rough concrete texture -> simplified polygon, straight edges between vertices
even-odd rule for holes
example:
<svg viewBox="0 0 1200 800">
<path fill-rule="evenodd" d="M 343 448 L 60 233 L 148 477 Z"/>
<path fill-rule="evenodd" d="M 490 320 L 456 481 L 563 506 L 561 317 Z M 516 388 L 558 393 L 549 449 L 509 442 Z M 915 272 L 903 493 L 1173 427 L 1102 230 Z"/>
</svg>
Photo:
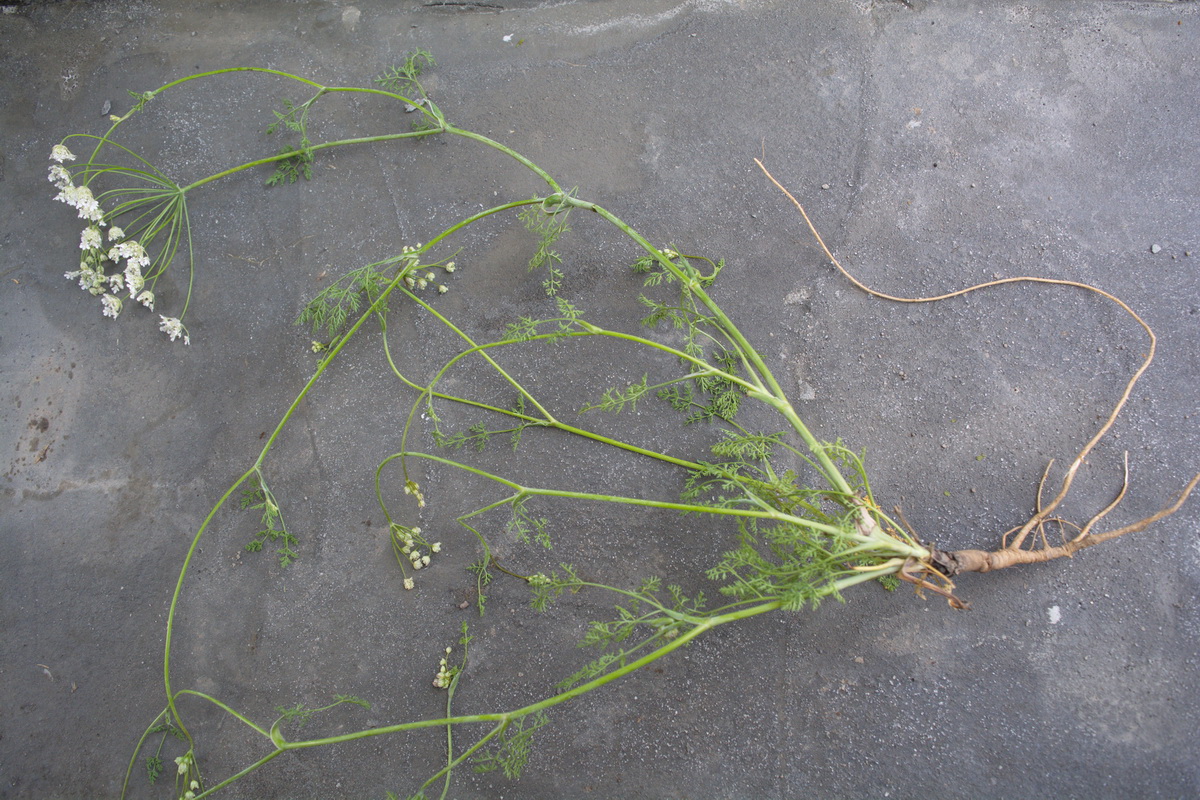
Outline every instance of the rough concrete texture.
<svg viewBox="0 0 1200 800">
<path fill-rule="evenodd" d="M 1200 176 L 1200 5 L 1181 2 L 946 2 L 730 0 L 196 3 L 173 1 L 8 5 L 0 9 L 0 349 L 4 467 L 0 545 L 0 797 L 116 797 L 133 745 L 163 704 L 162 649 L 167 606 L 191 538 L 215 501 L 246 468 L 317 362 L 294 316 L 333 276 L 422 240 L 484 205 L 530 196 L 540 185 L 516 164 L 465 139 L 398 142 L 319 154 L 313 181 L 268 191 L 262 170 L 199 189 L 189 201 L 198 262 L 188 348 L 169 343 L 143 309 L 112 320 L 62 276 L 78 256 L 79 224 L 45 180 L 49 149 L 70 132 L 103 133 L 102 106 L 126 113 L 129 95 L 193 72 L 229 66 L 271 66 L 329 84 L 362 85 L 417 45 L 437 55 L 430 90 L 454 123 L 505 141 L 654 240 L 729 260 L 714 295 L 759 345 L 816 433 L 866 450 L 876 496 L 942 547 L 988 547 L 1027 517 L 1045 463 L 1069 461 L 1106 415 L 1148 346 L 1143 332 L 1113 304 L 1078 290 L 1018 285 L 920 307 L 882 302 L 855 289 L 824 260 L 790 206 L 752 164 L 757 155 L 801 198 L 837 254 L 866 283 L 894 294 L 935 294 L 1001 276 L 1036 275 L 1092 283 L 1123 298 L 1157 331 L 1158 356 L 1113 431 L 1088 460 L 1065 514 L 1080 522 L 1112 499 L 1128 450 L 1133 483 L 1112 524 L 1142 519 L 1170 501 L 1198 467 Z M 646 671 L 554 711 L 519 782 L 459 770 L 450 798 L 687 798 L 1185 798 L 1200 795 L 1200 514 L 1196 500 L 1154 528 L 1053 564 L 962 579 L 968 611 L 867 585 L 812 612 L 773 615 L 719 629 Z M 352 693 L 374 704 L 316 717 L 303 732 L 314 737 L 442 714 L 446 695 L 430 686 L 439 655 L 467 620 L 476 636 L 455 711 L 502 711 L 541 697 L 589 658 L 574 647 L 588 621 L 612 615 L 610 598 L 585 592 L 535 616 L 518 581 L 494 582 L 485 618 L 465 609 L 477 547 L 451 520 L 498 495 L 494 488 L 435 468 L 418 476 L 430 501 L 419 517 L 390 484 L 394 505 L 445 542 L 446 553 L 404 593 L 371 482 L 375 465 L 394 451 L 413 395 L 390 374 L 374 331 L 347 350 L 296 414 L 265 467 L 301 541 L 293 567 L 241 550 L 256 528 L 250 514 L 224 510 L 201 544 L 184 589 L 175 641 L 174 686 L 211 693 L 264 725 L 278 708 Z M 502 558 L 530 573 L 572 560 L 587 576 L 628 587 L 655 573 L 695 589 L 733 533 L 670 514 L 546 503 L 557 550 L 517 545 L 491 517 L 485 526 Z M 238 74 L 165 94 L 123 128 L 124 139 L 182 183 L 277 149 L 261 132 L 291 85 Z M 229 798 L 406 796 L 440 765 L 445 734 L 437 729 L 284 755 L 222 793 Z M 532 240 L 512 219 L 460 236 L 459 272 L 437 306 L 479 338 L 495 337 L 520 314 L 548 314 L 538 277 L 525 273 Z M 675 498 L 681 476 L 562 437 L 531 438 L 516 456 L 495 446 L 478 463 L 550 485 Z M 637 249 L 616 231 L 579 215 L 563 251 L 569 297 L 600 320 L 636 324 L 638 283 L 625 270 Z M 570 417 L 585 398 L 664 366 L 621 349 L 584 347 L 514 355 L 507 363 Z M 186 701 L 206 778 L 219 781 L 266 753 L 263 740 L 233 719 Z M 701 458 L 710 434 L 640 404 L 635 415 L 587 422 L 680 455 Z M 411 119 L 367 98 L 334 98 L 314 115 L 314 140 L 394 131 Z M 429 317 L 393 310 L 393 354 L 422 379 L 459 345 Z M 453 385 L 505 402 L 505 393 L 468 368 Z M 137 767 L 130 797 L 171 797 L 169 779 L 152 788 Z M 178 313 L 184 271 L 161 288 L 163 308 Z"/>
</svg>

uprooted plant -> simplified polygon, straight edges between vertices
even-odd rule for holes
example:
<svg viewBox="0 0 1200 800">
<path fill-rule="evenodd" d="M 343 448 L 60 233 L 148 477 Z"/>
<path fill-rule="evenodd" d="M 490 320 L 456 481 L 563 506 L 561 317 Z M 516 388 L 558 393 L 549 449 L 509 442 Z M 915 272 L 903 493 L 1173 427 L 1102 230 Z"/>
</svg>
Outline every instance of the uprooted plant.
<svg viewBox="0 0 1200 800">
<path fill-rule="evenodd" d="M 420 51 L 377 79 L 378 89 L 327 86 L 274 70 L 221 70 L 186 77 L 139 96 L 134 110 L 113 122 L 82 167 L 69 170 L 69 138 L 54 151 L 50 178 L 86 221 L 81 269 L 70 274 L 114 316 L 129 297 L 152 307 L 163 295 L 153 291 L 187 241 L 190 288 L 194 267 L 186 208 L 186 194 L 225 175 L 273 163 L 277 169 L 268 182 L 287 183 L 309 175 L 315 154 L 326 148 L 433 135 L 465 137 L 516 159 L 546 185 L 541 194 L 483 209 L 429 238 L 340 277 L 311 301 L 298 320 L 312 327 L 319 362 L 250 465 L 216 502 L 195 533 L 180 570 L 168 616 L 163 667 L 165 707 L 140 740 L 126 775 L 126 786 L 141 758 L 152 781 L 163 771 L 163 747 L 177 740 L 175 793 L 184 799 L 209 796 L 287 752 L 426 728 L 446 731 L 445 762 L 411 796 L 422 797 L 440 783 L 445 798 L 453 771 L 465 764 L 518 777 L 550 709 L 650 665 L 718 626 L 775 611 L 797 611 L 871 580 L 904 581 L 939 594 L 959 609 L 953 577 L 1054 559 L 1143 528 L 1177 510 L 1200 478 L 1193 478 L 1176 501 L 1149 518 L 1106 531 L 1094 530 L 1126 491 L 1059 544 L 1050 544 L 1046 524 L 1071 525 L 1056 515 L 1084 459 L 1109 429 L 1153 355 L 1153 333 L 1130 308 L 1099 289 L 1063 281 L 1015 277 L 982 286 L 1019 281 L 1066 284 L 1102 295 L 1120 305 L 1152 337 L 1148 356 L 1130 380 L 1113 413 L 1068 466 L 1052 499 L 1043 503 L 1041 481 L 1035 514 L 992 550 L 939 551 L 884 510 L 873 496 L 862 457 L 841 442 L 824 442 L 805 425 L 761 354 L 713 297 L 723 262 L 653 244 L 610 211 L 585 199 L 508 146 L 450 124 L 418 80 L 433 58 Z M 411 521 L 427 501 L 413 465 L 456 471 L 494 485 L 501 496 L 456 518 L 480 550 L 471 572 L 483 614 L 487 584 L 499 572 L 529 584 L 535 609 L 544 611 L 564 593 L 587 590 L 616 596 L 616 618 L 592 623 L 584 641 L 600 653 L 533 704 L 481 714 L 454 714 L 453 699 L 462 678 L 471 676 L 468 627 L 459 634 L 460 651 L 447 646 L 432 683 L 446 694 L 446 714 L 324 737 L 294 738 L 298 724 L 331 707 L 367 701 L 340 695 L 325 707 L 283 706 L 272 721 L 255 720 L 209 693 L 178 687 L 171 667 L 176 622 L 192 560 L 221 509 L 234 497 L 262 516 L 262 527 L 247 549 L 276 545 L 283 565 L 303 554 L 303 544 L 285 526 L 282 499 L 266 483 L 271 451 L 298 407 L 352 340 L 374 327 L 389 369 L 414 397 L 394 453 L 378 464 L 373 481 L 401 574 L 396 587 L 411 590 L 442 546 Z M 500 509 L 510 517 L 505 529 L 518 539 L 552 545 L 549 522 L 532 509 L 544 497 L 661 510 L 729 522 L 729 540 L 709 543 L 716 600 L 652 578 L 637 581 L 615 574 L 608 584 L 587 579 L 571 564 L 525 576 L 494 558 L 484 516 Z M 273 127 L 296 133 L 299 143 L 182 187 L 113 139 L 114 130 L 164 91 L 233 71 L 256 71 L 295 81 L 313 90 L 307 101 L 286 104 Z M 614 342 L 676 366 L 672 377 L 651 382 L 648 375 L 602 391 L 584 410 L 615 414 L 650 402 L 717 431 L 710 453 L 688 459 L 574 424 L 549 410 L 534 375 L 520 375 L 504 365 L 508 352 L 569 342 Z M 495 340 L 478 341 L 435 306 L 456 266 L 451 237 L 471 225 L 515 212 L 538 241 L 530 266 L 541 268 L 553 311 L 542 318 L 521 317 Z M 466 456 L 499 436 L 517 448 L 530 430 L 558 432 L 649 459 L 680 475 L 682 495 L 670 499 L 614 494 L 606 485 L 568 491 L 539 485 L 517 473 L 497 474 L 472 464 Z M 631 267 L 643 283 L 641 331 L 631 332 L 598 325 L 562 293 L 564 270 L 554 247 L 577 209 L 606 221 L 645 252 Z M 307 121 L 321 96 L 341 92 L 372 93 L 421 113 L 414 131 L 313 144 L 308 138 Z M 262 737 L 262 754 L 234 774 L 206 781 L 186 703 L 212 704 Z M 434 369 L 406 369 L 394 355 L 388 324 L 399 313 L 429 315 L 461 341 L 461 350 Z M 485 366 L 516 398 L 508 406 L 444 386 L 448 375 L 470 363 Z M 745 428 L 739 412 L 756 403 L 773 414 L 772 427 Z M 467 409 L 485 420 L 454 431 L 447 421 L 449 408 Z M 437 451 L 417 446 L 417 420 L 428 422 Z M 185 334 L 181 313 L 160 323 L 172 339 Z M 135 160 L 132 167 L 104 162 L 110 147 Z M 468 744 L 458 744 L 453 733 L 475 728 Z M 116 179 L 136 184 L 93 190 Z M 111 249 L 99 243 L 106 225 Z"/>
</svg>

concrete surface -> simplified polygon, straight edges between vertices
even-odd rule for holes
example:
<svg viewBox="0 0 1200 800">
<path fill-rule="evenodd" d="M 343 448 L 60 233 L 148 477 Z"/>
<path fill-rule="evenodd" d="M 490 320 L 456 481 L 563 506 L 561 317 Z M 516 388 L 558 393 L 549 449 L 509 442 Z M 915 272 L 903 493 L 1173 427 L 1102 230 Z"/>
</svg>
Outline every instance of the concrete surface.
<svg viewBox="0 0 1200 800">
<path fill-rule="evenodd" d="M 201 190 L 190 204 L 199 257 L 189 348 L 168 344 L 146 312 L 109 320 L 61 275 L 76 259 L 79 225 L 45 180 L 49 149 L 69 132 L 103 132 L 102 105 L 200 69 L 269 65 L 329 83 L 364 84 L 415 45 L 437 54 L 431 90 L 454 123 L 503 139 L 655 240 L 729 259 L 715 294 L 770 358 L 818 435 L 866 449 L 877 496 L 943 547 L 986 547 L 1028 516 L 1045 462 L 1069 460 L 1107 413 L 1147 343 L 1115 306 L 1077 291 L 1018 286 L 928 306 L 892 305 L 857 292 L 822 259 L 790 207 L 753 166 L 757 155 L 805 202 L 834 249 L 864 281 L 890 293 L 933 294 L 999 276 L 1036 275 L 1089 282 L 1123 297 L 1159 334 L 1158 357 L 1108 441 L 1091 456 L 1068 511 L 1077 520 L 1106 504 L 1119 485 L 1121 451 L 1130 451 L 1133 487 L 1112 522 L 1133 522 L 1165 505 L 1198 467 L 1200 176 L 1200 5 L 1181 2 L 999 2 L 708 0 L 424 2 L 11 3 L 0 9 L 0 348 L 5 465 L 0 540 L 0 797 L 115 797 L 134 742 L 162 705 L 161 658 L 166 609 L 188 542 L 210 506 L 246 466 L 315 363 L 294 314 L 333 275 L 385 256 L 498 199 L 527 197 L 538 185 L 512 164 L 464 140 L 401 143 L 321 155 L 313 182 L 267 191 L 256 173 Z M 555 712 L 519 782 L 461 772 L 451 798 L 551 798 L 1185 798 L 1200 795 L 1200 512 L 1196 502 L 1149 530 L 1060 563 L 961 580 L 971 611 L 867 586 L 812 613 L 777 615 L 718 630 L 658 667 Z M 429 686 L 439 653 L 467 618 L 477 637 L 456 710 L 499 711 L 543 695 L 586 659 L 574 646 L 586 622 L 612 613 L 607 598 L 579 594 L 545 617 L 530 614 L 521 585 L 498 581 L 483 620 L 463 610 L 475 548 L 449 522 L 492 490 L 432 470 L 421 478 L 431 501 L 419 524 L 442 533 L 448 551 L 413 594 L 402 592 L 370 481 L 376 463 L 394 450 L 411 395 L 390 376 L 374 340 L 347 352 L 296 417 L 267 467 L 302 542 L 293 568 L 241 551 L 255 520 L 225 512 L 202 546 L 184 595 L 175 663 L 176 685 L 213 693 L 262 722 L 278 707 L 354 693 L 375 704 L 313 720 L 310 736 L 438 715 L 445 697 Z M 502 555 L 532 572 L 568 560 L 600 578 L 631 585 L 654 573 L 695 587 L 730 535 L 664 514 L 619 517 L 611 509 L 547 506 L 559 548 L 549 555 L 494 535 Z M 260 134 L 286 88 L 243 75 L 165 96 L 130 126 L 130 141 L 182 182 L 276 148 Z M 437 766 L 443 737 L 429 732 L 283 756 L 232 788 L 227 798 L 406 796 Z M 525 275 L 529 236 L 507 221 L 465 237 L 453 290 L 439 302 L 477 336 L 497 335 L 516 316 L 546 309 L 537 278 Z M 634 319 L 631 245 L 588 219 L 564 242 L 570 298 L 606 319 Z M 673 497 L 678 477 L 555 439 L 517 460 L 497 450 L 482 462 L 575 486 L 586 476 L 621 490 Z M 265 752 L 230 719 L 189 706 L 206 777 L 222 779 Z M 560 355 L 562 380 L 543 387 L 566 407 L 638 372 L 610 351 Z M 366 101 L 334 101 L 318 119 L 318 137 L 382 132 L 409 121 Z M 397 321 L 407 363 L 426 370 L 455 344 L 426 320 Z M 651 425 L 648 410 L 632 421 L 657 445 L 696 455 L 706 432 Z M 131 797 L 168 797 L 136 772 Z"/>
</svg>

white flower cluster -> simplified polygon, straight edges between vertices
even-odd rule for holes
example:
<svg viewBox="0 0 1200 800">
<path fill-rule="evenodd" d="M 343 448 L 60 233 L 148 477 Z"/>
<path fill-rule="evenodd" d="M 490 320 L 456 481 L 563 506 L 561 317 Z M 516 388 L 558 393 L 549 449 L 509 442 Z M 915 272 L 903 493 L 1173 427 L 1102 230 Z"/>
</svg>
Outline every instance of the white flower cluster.
<svg viewBox="0 0 1200 800">
<path fill-rule="evenodd" d="M 437 279 L 434 271 L 430 270 L 422 274 L 416 273 L 405 276 L 404 280 L 405 284 L 410 291 L 424 290 L 436 283 Z M 416 247 L 404 246 L 401 251 L 403 258 L 413 265 L 417 262 L 419 255 L 417 251 L 421 247 L 419 243 Z M 441 267 L 446 273 L 453 273 L 456 268 L 455 261 L 450 261 Z M 437 284 L 436 289 L 439 294 L 443 294 L 450 290 L 446 284 Z"/>
<path fill-rule="evenodd" d="M 175 341 L 182 336 L 185 345 L 190 345 L 190 337 L 179 319 L 160 315 L 161 322 L 159 327 L 160 331 L 166 333 L 171 341 Z"/>
<path fill-rule="evenodd" d="M 436 276 L 431 270 L 423 275 L 407 275 L 404 280 L 407 287 L 411 290 L 423 290 L 436 282 Z M 440 293 L 444 293 L 449 290 L 445 284 L 439 284 L 436 289 Z"/>
<path fill-rule="evenodd" d="M 432 555 L 440 553 L 442 547 L 440 542 L 429 543 L 422 535 L 421 527 L 408 527 L 392 523 L 392 533 L 395 544 L 403 555 L 407 557 L 413 569 L 419 571 L 431 563 Z M 409 591 L 416 586 L 413 578 L 409 577 L 404 579 L 404 588 Z M 421 548 L 427 548 L 428 552 L 424 552 Z"/>
<path fill-rule="evenodd" d="M 177 766 L 177 776 L 184 777 L 188 775 L 195 763 L 193 754 L 190 751 L 184 755 L 176 758 L 175 762 Z M 188 785 L 188 789 L 182 796 L 182 800 L 194 800 L 196 793 L 201 787 L 199 781 L 192 779 Z"/>
<path fill-rule="evenodd" d="M 87 186 L 75 186 L 69 170 L 62 166 L 63 162 L 75 160 L 76 156 L 63 144 L 53 146 L 50 156 L 52 163 L 49 169 L 49 180 L 60 190 L 55 199 L 65 203 L 78 210 L 80 218 L 86 219 L 98 225 L 103 225 L 103 212 L 92 192 Z"/>
<path fill-rule="evenodd" d="M 109 249 L 105 249 L 102 229 L 106 224 L 100 204 L 87 186 L 75 186 L 70 171 L 61 164 L 77 157 L 64 145 L 60 144 L 52 148 L 49 180 L 60 190 L 57 199 L 79 210 L 79 216 L 91 223 L 81 232 L 80 245 L 82 252 L 79 270 L 64 272 L 64 278 L 78 282 L 80 288 L 92 295 L 100 297 L 103 316 L 116 319 L 122 311 L 123 301 L 120 295 L 127 292 L 128 298 L 154 311 L 155 293 L 147 287 L 144 272 L 152 262 L 142 243 L 127 237 L 121 228 L 114 226 L 108 230 Z M 181 320 L 161 315 L 160 329 L 173 341 L 182 337 L 186 345 L 191 343 Z M 105 262 L 112 262 L 120 270 L 110 276 L 105 270 Z"/>
<path fill-rule="evenodd" d="M 414 481 L 410 480 L 406 482 L 404 491 L 406 495 L 413 495 L 417 500 L 419 508 L 425 508 L 425 501 L 424 496 L 420 489 L 419 485 Z"/>
<path fill-rule="evenodd" d="M 442 689 L 448 689 L 457 670 L 449 666 L 446 656 L 440 659 L 438 672 L 433 681 L 433 686 Z M 452 653 L 452 648 L 448 646 L 444 651 L 447 657 Z"/>
</svg>

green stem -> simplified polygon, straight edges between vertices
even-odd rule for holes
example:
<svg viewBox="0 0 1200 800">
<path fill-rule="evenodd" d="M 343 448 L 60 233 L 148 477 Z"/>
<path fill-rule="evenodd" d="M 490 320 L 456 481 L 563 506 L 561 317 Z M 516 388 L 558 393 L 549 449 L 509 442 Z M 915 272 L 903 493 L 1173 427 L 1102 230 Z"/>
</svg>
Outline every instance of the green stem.
<svg viewBox="0 0 1200 800">
<path fill-rule="evenodd" d="M 427 453 L 412 451 L 404 451 L 393 455 L 384 461 L 384 465 L 396 458 L 421 458 L 457 468 L 512 488 L 520 496 L 540 496 L 582 500 L 590 500 L 664 509 L 684 512 L 763 519 L 793 524 L 833 535 L 848 535 L 854 538 L 867 539 L 856 534 L 848 533 L 840 527 L 788 514 L 773 509 L 766 511 L 688 504 L 604 494 L 527 487 L 473 466 Z M 493 508 L 509 501 L 505 500 L 492 504 L 486 508 Z"/>
<path fill-rule="evenodd" d="M 228 500 L 246 480 L 258 473 L 268 453 L 292 416 L 328 367 L 363 324 L 379 310 L 392 292 L 401 283 L 403 273 L 399 273 L 347 332 L 319 363 L 314 373 L 285 412 L 265 443 L 253 465 L 235 481 L 206 516 L 192 540 L 179 573 L 169 609 L 164 649 L 163 672 L 168 704 L 173 719 L 192 745 L 192 738 L 182 720 L 175 703 L 175 694 L 172 690 L 170 673 L 171 651 L 175 618 L 184 583 L 191 561 L 198 549 L 201 539 L 216 515 Z"/>
<path fill-rule="evenodd" d="M 565 333 L 541 334 L 519 341 L 506 340 L 479 345 L 435 309 L 413 293 L 406 292 L 411 298 L 471 346 L 457 354 L 442 366 L 427 386 L 421 386 L 406 379 L 396 367 L 389 354 L 388 358 L 394 372 L 406 383 L 421 392 L 423 396 L 433 396 L 491 410 L 535 423 L 542 427 L 554 428 L 618 448 L 694 470 L 700 468 L 699 464 L 608 437 L 562 422 L 550 414 L 525 387 L 513 378 L 485 352 L 490 349 L 540 340 L 550 340 L 563 336 L 579 336 L 606 335 L 635 342 L 660 349 L 682 358 L 691 360 L 704 368 L 703 374 L 709 374 L 737 381 L 735 377 L 684 353 L 646 339 L 593 327 L 589 330 Z M 455 362 L 473 353 L 477 353 L 523 396 L 529 400 L 543 415 L 541 419 L 509 410 L 501 409 L 476 402 L 434 392 L 433 388 Z M 421 401 L 419 397 L 410 411 L 410 423 Z M 403 447 L 406 435 L 402 440 Z"/>
<path fill-rule="evenodd" d="M 292 151 L 251 161 L 232 167 L 198 180 L 181 188 L 184 193 L 233 174 L 255 167 L 288 159 L 297 155 L 299 151 Z M 398 139 L 423 137 L 441 132 L 436 130 L 428 130 L 364 137 L 359 137 L 332 141 L 310 146 L 304 149 L 313 152 L 334 147 L 394 140 Z"/>
<path fill-rule="evenodd" d="M 697 637 L 718 626 L 782 608 L 782 600 L 772 600 L 725 614 L 710 617 L 644 656 L 612 671 L 564 692 L 509 712 L 471 715 L 424 720 L 368 729 L 351 733 L 296 742 L 285 742 L 280 746 L 281 750 L 302 749 L 346 742 L 374 736 L 424 728 L 487 722 L 506 723 L 564 703 L 628 675 L 684 646 Z"/>
<path fill-rule="evenodd" d="M 178 691 L 177 695 L 189 695 L 199 697 L 212 703 L 236 718 L 269 740 L 271 738 L 269 732 L 261 727 L 239 712 L 222 702 L 200 691 L 186 689 Z"/>
<path fill-rule="evenodd" d="M 698 281 L 675 265 L 635 230 L 618 217 L 599 205 L 565 196 L 564 202 L 599 214 L 639 244 L 654 258 L 687 285 L 690 289 L 713 314 L 722 329 L 731 336 L 744 356 L 753 365 L 754 371 L 766 382 L 766 386 L 759 385 L 751 395 L 770 405 L 785 417 L 813 453 L 820 465 L 822 472 L 833 488 L 849 497 L 855 495 L 841 472 L 826 451 L 825 445 L 817 439 L 801 421 L 778 383 L 760 355 L 715 301 L 710 298 Z"/>
<path fill-rule="evenodd" d="M 559 185 L 550 174 L 521 154 L 497 141 L 483 135 L 446 124 L 444 128 L 445 132 L 451 134 L 475 140 L 501 152 L 509 156 L 533 172 L 547 184 L 553 191 L 558 202 L 565 202 L 567 197 Z M 547 200 L 551 198 L 543 198 Z"/>
</svg>

